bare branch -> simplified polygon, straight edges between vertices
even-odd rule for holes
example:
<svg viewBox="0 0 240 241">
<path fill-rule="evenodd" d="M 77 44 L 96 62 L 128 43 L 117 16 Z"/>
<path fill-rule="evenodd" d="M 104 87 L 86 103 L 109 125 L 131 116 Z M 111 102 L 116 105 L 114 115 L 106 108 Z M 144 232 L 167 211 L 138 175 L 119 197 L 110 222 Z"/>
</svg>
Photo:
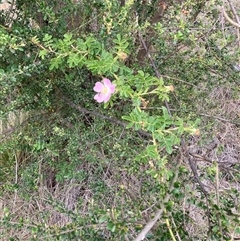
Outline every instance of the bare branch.
<svg viewBox="0 0 240 241">
<path fill-rule="evenodd" d="M 227 14 L 223 6 L 221 9 L 224 16 L 229 23 L 236 27 L 240 28 L 240 24 L 237 23 L 232 20 Z"/>
<path fill-rule="evenodd" d="M 238 24 L 240 24 L 240 20 L 237 14 L 237 12 L 231 1 L 232 0 L 228 0 L 228 2 L 234 15 L 236 19 Z"/>
<path fill-rule="evenodd" d="M 228 2 L 234 15 L 236 20 L 239 25 L 240 23 L 240 19 L 234 6 L 232 2 L 230 1 L 232 0 L 228 0 Z M 238 28 L 237 30 L 238 46 L 240 49 L 240 31 Z M 239 69 L 239 65 L 235 65 L 234 68 L 236 71 L 240 71 Z"/>
</svg>

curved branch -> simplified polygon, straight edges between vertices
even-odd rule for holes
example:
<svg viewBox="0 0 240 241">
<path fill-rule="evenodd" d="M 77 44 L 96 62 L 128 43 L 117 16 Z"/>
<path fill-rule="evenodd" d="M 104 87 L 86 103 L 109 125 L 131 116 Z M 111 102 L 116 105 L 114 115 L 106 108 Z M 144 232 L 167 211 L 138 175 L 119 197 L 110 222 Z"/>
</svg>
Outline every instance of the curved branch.
<svg viewBox="0 0 240 241">
<path fill-rule="evenodd" d="M 235 19 L 236 19 L 238 24 L 240 24 L 240 20 L 237 14 L 237 12 L 231 1 L 232 0 L 228 0 L 228 2 L 235 17 Z"/>
<path fill-rule="evenodd" d="M 236 27 L 240 28 L 240 24 L 237 23 L 232 20 L 227 14 L 223 6 L 221 9 L 224 16 L 229 23 Z"/>
</svg>

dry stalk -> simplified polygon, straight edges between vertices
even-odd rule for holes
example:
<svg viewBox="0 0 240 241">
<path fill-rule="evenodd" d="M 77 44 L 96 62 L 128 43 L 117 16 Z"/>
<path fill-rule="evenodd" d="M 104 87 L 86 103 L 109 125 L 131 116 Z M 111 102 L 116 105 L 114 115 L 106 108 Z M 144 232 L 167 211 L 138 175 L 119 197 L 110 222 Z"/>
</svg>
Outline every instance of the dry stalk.
<svg viewBox="0 0 240 241">
<path fill-rule="evenodd" d="M 220 209 L 220 202 L 219 187 L 219 169 L 218 162 L 216 162 L 216 191 L 217 201 L 217 205 Z M 222 225 L 221 218 L 219 214 L 219 210 L 217 214 L 218 219 L 218 223 L 221 235 L 221 241 L 223 241 L 223 234 Z"/>
</svg>

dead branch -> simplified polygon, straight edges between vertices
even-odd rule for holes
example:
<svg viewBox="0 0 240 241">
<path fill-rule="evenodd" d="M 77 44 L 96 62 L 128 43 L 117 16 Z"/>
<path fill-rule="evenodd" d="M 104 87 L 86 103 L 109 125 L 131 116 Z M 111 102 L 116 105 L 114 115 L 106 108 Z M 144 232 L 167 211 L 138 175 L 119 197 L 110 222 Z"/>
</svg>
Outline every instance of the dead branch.
<svg viewBox="0 0 240 241">
<path fill-rule="evenodd" d="M 232 2 L 230 1 L 232 0 L 228 0 L 228 2 L 235 17 L 235 19 L 236 19 L 238 24 L 240 24 L 240 19 L 237 14 L 237 12 Z"/>
<path fill-rule="evenodd" d="M 229 23 L 238 28 L 240 28 L 240 24 L 237 23 L 232 20 L 227 14 L 223 6 L 221 9 L 224 16 Z"/>
</svg>

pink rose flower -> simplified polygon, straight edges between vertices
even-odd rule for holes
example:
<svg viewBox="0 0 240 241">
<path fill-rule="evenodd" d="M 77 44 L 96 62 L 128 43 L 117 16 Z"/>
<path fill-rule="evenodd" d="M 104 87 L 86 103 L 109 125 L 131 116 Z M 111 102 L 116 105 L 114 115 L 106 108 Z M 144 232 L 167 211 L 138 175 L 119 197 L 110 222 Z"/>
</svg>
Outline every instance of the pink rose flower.
<svg viewBox="0 0 240 241">
<path fill-rule="evenodd" d="M 111 96 L 115 91 L 115 89 L 116 85 L 111 83 L 111 81 L 109 79 L 105 78 L 103 78 L 102 82 L 96 82 L 94 87 L 93 90 L 98 93 L 94 96 L 94 99 L 99 103 L 104 102 L 104 103 L 108 102 Z"/>
</svg>

